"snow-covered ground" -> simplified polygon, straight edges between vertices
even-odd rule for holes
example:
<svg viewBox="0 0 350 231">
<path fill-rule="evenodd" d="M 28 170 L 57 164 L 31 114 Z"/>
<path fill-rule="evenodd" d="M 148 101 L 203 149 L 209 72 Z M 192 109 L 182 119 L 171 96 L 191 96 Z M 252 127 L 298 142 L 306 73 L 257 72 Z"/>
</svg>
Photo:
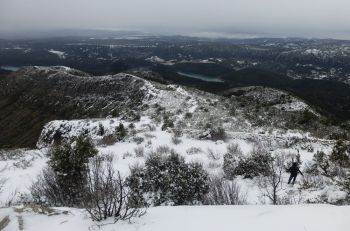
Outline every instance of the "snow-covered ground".
<svg viewBox="0 0 350 231">
<path fill-rule="evenodd" d="M 90 230 L 113 231 L 117 230 L 130 231 L 192 231 L 196 230 L 203 231 L 210 231 L 214 230 L 227 231 L 237 230 L 242 231 L 281 231 L 279 230 L 290 231 L 300 230 L 307 231 L 348 231 L 350 226 L 350 219 L 347 218 L 350 213 L 350 206 L 345 206 L 341 207 L 326 205 L 301 205 L 297 206 L 213 206 L 169 207 L 160 207 L 150 208 L 146 214 L 142 217 L 133 219 L 131 223 L 127 221 L 120 221 L 114 224 L 112 220 L 104 221 L 104 224 L 91 222 L 84 210 L 59 208 L 50 215 L 40 214 L 34 212 L 30 209 L 16 209 L 10 208 L 4 209 L 0 209 L 0 219 L 8 214 L 10 218 L 10 224 L 2 231 L 15 231 L 19 230 L 32 231 L 85 231 Z"/>
<path fill-rule="evenodd" d="M 134 122 L 134 127 L 133 132 L 129 129 L 129 133 L 134 133 L 123 141 L 107 146 L 99 143 L 102 137 L 97 134 L 99 129 L 100 124 L 104 127 L 105 135 L 112 134 L 120 123 L 123 123 L 125 127 L 129 127 L 130 123 L 116 118 L 104 119 L 62 121 L 52 121 L 45 127 L 43 134 L 53 134 L 50 130 L 60 131 L 67 137 L 72 137 L 76 136 L 84 131 L 88 131 L 97 144 L 100 155 L 109 154 L 114 155 L 114 166 L 123 176 L 127 176 L 130 172 L 130 167 L 136 164 L 143 164 L 149 154 L 160 147 L 166 146 L 174 150 L 185 158 L 186 162 L 196 162 L 201 163 L 206 170 L 212 175 L 222 175 L 223 157 L 226 152 L 229 144 L 238 144 L 244 155 L 246 155 L 256 147 L 256 141 L 267 148 L 273 148 L 272 153 L 276 155 L 283 153 L 290 158 L 294 157 L 299 153 L 303 163 L 302 170 L 306 163 L 312 160 L 314 154 L 318 151 L 323 151 L 327 153 L 331 151 L 332 145 L 328 140 L 307 139 L 307 141 L 296 144 L 286 148 L 284 144 L 294 138 L 302 138 L 301 134 L 297 133 L 290 133 L 281 136 L 252 133 L 232 133 L 226 141 L 199 140 L 185 134 L 180 138 L 181 144 L 173 144 L 172 139 L 173 135 L 171 131 L 161 131 L 161 124 L 156 125 L 150 130 L 151 118 L 142 116 L 139 122 Z M 29 188 L 37 176 L 46 165 L 47 158 L 43 140 L 37 143 L 42 148 L 38 150 L 17 151 L 0 160 L 0 169 L 6 169 L 1 175 L 6 180 L 3 191 L 0 195 L 0 204 L 5 204 L 11 199 L 15 202 L 20 200 L 23 194 L 29 193 Z M 328 198 L 327 201 L 331 203 L 346 196 L 345 192 L 341 192 L 337 186 L 320 188 L 319 190 L 304 190 L 301 194 L 298 190 L 302 180 L 301 176 L 297 179 L 297 184 L 293 187 L 286 184 L 289 176 L 286 172 L 283 177 L 284 181 L 282 187 L 281 195 L 291 195 L 304 198 L 297 203 L 302 203 L 307 200 L 311 202 L 317 202 L 318 197 Z M 241 186 L 243 193 L 247 193 L 247 203 L 252 204 L 258 204 L 265 203 L 255 181 L 250 179 L 243 179 L 239 177 L 235 180 Z M 137 149 L 143 152 L 141 156 L 136 154 Z M 214 153 L 214 156 L 210 154 L 210 152 Z"/>
<path fill-rule="evenodd" d="M 77 120 L 57 120 L 49 122 L 44 128 L 37 144 L 38 150 L 23 151 L 16 155 L 9 154 L 7 158 L 0 159 L 0 170 L 4 169 L 2 176 L 6 181 L 0 196 L 0 204 L 6 204 L 9 200 L 18 201 L 24 194 L 29 192 L 29 188 L 36 177 L 46 165 L 47 158 L 45 154 L 47 146 L 52 142 L 57 131 L 64 138 L 69 138 L 84 133 L 89 134 L 98 146 L 100 154 L 113 154 L 115 167 L 124 177 L 129 174 L 130 167 L 136 164 L 143 164 L 149 153 L 161 147 L 167 146 L 183 156 L 187 162 L 199 162 L 212 175 L 222 175 L 223 158 L 229 144 L 238 144 L 243 154 L 247 154 L 259 146 L 268 149 L 272 154 L 277 155 L 284 153 L 290 160 L 299 154 L 304 167 L 312 159 L 314 154 L 318 151 L 330 152 L 334 144 L 332 140 L 317 139 L 304 132 L 296 130 L 281 130 L 276 128 L 272 129 L 268 127 L 251 127 L 250 122 L 240 114 L 233 116 L 228 113 L 222 98 L 203 92 L 188 89 L 173 85 L 161 86 L 146 81 L 141 90 L 146 91 L 144 102 L 150 108 L 142 112 L 140 120 L 132 123 L 134 128 L 129 128 L 132 122 L 118 118 L 104 118 Z M 282 194 L 295 194 L 303 197 L 303 202 L 318 202 L 318 197 L 326 198 L 326 201 L 332 203 L 345 196 L 336 185 L 324 187 L 317 190 L 304 190 L 302 194 L 298 192 L 302 178 L 298 177 L 298 182 L 293 189 L 286 184 L 289 175 L 285 172 L 282 188 Z M 238 178 L 235 180 L 247 194 L 247 204 L 259 204 L 263 203 L 257 184 L 254 180 Z M 199 136 L 206 132 L 205 124 L 220 124 L 224 127 L 227 137 L 225 141 L 213 141 L 209 139 L 200 139 Z M 181 126 L 183 133 L 179 138 L 180 144 L 173 143 L 174 133 L 173 129 L 162 130 L 162 116 L 164 112 L 171 113 L 176 127 Z M 129 135 L 122 142 L 106 145 L 101 142 L 104 136 L 113 135 L 121 122 L 128 131 Z M 283 93 L 266 89 L 254 93 L 253 88 L 248 94 L 255 98 L 266 98 L 265 101 L 275 101 Z M 295 98 L 291 98 L 291 104 L 294 110 L 301 110 L 308 106 Z M 136 154 L 137 150 L 142 150 L 142 155 Z M 101 125 L 103 129 L 103 134 L 99 134 Z M 159 113 L 158 109 L 164 110 Z"/>
<path fill-rule="evenodd" d="M 65 59 L 66 57 L 66 53 L 61 51 L 51 49 L 47 52 L 57 55 L 60 59 Z"/>
</svg>

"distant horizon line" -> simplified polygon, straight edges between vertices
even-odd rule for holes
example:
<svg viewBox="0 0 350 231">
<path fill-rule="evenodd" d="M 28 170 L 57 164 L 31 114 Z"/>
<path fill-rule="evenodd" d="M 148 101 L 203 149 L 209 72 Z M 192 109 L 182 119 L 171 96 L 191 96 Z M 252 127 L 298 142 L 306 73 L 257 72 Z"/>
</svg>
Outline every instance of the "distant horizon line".
<svg viewBox="0 0 350 231">
<path fill-rule="evenodd" d="M 336 34 L 334 36 L 328 35 L 329 36 L 311 35 L 288 35 L 281 33 L 271 33 L 249 32 L 239 32 L 211 31 L 176 32 L 171 33 L 169 32 L 154 32 L 135 29 L 126 29 L 122 28 L 118 29 L 112 28 L 94 28 L 90 29 L 86 28 L 57 28 L 55 29 L 24 29 L 20 30 L 12 29 L 0 29 L 0 39 L 10 40 L 13 39 L 40 39 L 72 37 L 81 37 L 90 38 L 96 37 L 96 39 L 111 39 L 124 36 L 126 37 L 130 36 L 137 37 L 152 37 L 163 36 L 174 37 L 178 36 L 195 38 L 214 39 L 264 39 L 262 38 L 271 39 L 301 39 L 334 40 L 339 40 L 350 41 L 350 33 L 346 32 Z"/>
</svg>

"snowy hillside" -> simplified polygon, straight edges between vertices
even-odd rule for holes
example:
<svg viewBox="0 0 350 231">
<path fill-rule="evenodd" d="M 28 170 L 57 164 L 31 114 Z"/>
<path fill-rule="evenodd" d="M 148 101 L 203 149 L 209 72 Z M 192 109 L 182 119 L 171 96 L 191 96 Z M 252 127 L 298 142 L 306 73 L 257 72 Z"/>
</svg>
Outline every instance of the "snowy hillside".
<svg viewBox="0 0 350 231">
<path fill-rule="evenodd" d="M 86 118 L 66 120 L 52 120 L 43 127 L 35 150 L 17 149 L 12 150 L 6 149 L 0 151 L 0 205 L 8 208 L 0 209 L 0 214 L 10 215 L 10 222 L 5 230 L 28 230 L 46 230 L 51 224 L 56 224 L 53 230 L 97 230 L 99 224 L 90 221 L 85 211 L 71 208 L 57 208 L 50 217 L 31 207 L 30 188 L 45 167 L 52 154 L 48 151 L 53 143 L 60 144 L 80 135 L 91 137 L 100 157 L 113 156 L 112 164 L 115 170 L 119 171 L 122 177 L 129 177 L 133 166 L 144 166 L 148 159 L 155 153 L 165 156 L 176 153 L 182 157 L 186 163 L 199 163 L 211 179 L 218 178 L 235 187 L 239 194 L 241 206 L 151 207 L 146 215 L 130 223 L 124 222 L 102 226 L 101 230 L 207 230 L 217 229 L 230 230 L 281 230 L 300 230 L 345 230 L 350 224 L 344 215 L 350 211 L 349 206 L 339 207 L 327 205 L 306 205 L 310 204 L 342 204 L 348 197 L 348 193 L 340 183 L 346 175 L 346 171 L 337 167 L 337 175 L 322 174 L 315 163 L 317 155 L 324 154 L 323 158 L 328 159 L 336 145 L 336 140 L 331 139 L 333 133 L 342 132 L 342 128 L 325 124 L 321 115 L 303 101 L 284 92 L 262 87 L 239 88 L 232 90 L 234 96 L 228 98 L 189 88 L 173 85 L 166 85 L 149 81 L 127 74 L 120 74 L 113 76 L 91 77 L 72 69 L 61 67 L 50 68 L 36 67 L 27 69 L 26 73 L 39 71 L 46 79 L 47 83 L 54 79 L 53 89 L 67 93 L 70 105 L 78 104 L 81 110 L 98 112 L 103 110 L 102 118 Z M 232 177 L 224 170 L 228 163 L 227 158 L 233 153 L 248 163 L 255 154 L 265 153 L 275 159 L 283 157 L 283 164 L 277 190 L 279 200 L 278 204 L 295 204 L 292 206 L 262 206 L 271 202 L 262 184 L 266 176 L 237 173 Z M 287 184 L 289 175 L 286 171 L 294 161 L 298 161 L 304 176 L 299 175 L 294 185 Z M 29 203 L 25 209 L 10 206 L 20 206 Z M 297 225 L 292 225 L 294 220 L 298 220 Z M 334 220 L 325 219 L 333 216 Z M 95 90 L 94 85 L 100 88 Z M 85 93 L 80 95 L 79 90 Z"/>
</svg>

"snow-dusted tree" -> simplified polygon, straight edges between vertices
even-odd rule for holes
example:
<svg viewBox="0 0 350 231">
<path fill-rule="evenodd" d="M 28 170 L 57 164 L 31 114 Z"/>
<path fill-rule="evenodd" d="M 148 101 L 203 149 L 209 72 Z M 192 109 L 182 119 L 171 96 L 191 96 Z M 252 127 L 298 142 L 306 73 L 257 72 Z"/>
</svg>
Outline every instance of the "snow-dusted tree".
<svg viewBox="0 0 350 231">
<path fill-rule="evenodd" d="M 99 123 L 98 126 L 98 130 L 97 134 L 100 136 L 103 136 L 105 133 L 105 129 L 102 123 Z"/>
<path fill-rule="evenodd" d="M 48 152 L 50 158 L 48 162 L 48 168 L 44 170 L 32 187 L 32 196 L 39 202 L 45 202 L 51 205 L 70 206 L 79 206 L 81 203 L 82 197 L 86 183 L 86 176 L 88 169 L 88 164 L 89 158 L 95 156 L 98 152 L 90 138 L 82 135 L 73 138 L 58 145 L 54 145 Z"/>
<path fill-rule="evenodd" d="M 123 123 L 120 123 L 116 128 L 115 135 L 116 133 L 117 140 L 121 141 L 127 136 L 128 132 Z"/>
<path fill-rule="evenodd" d="M 163 118 L 163 124 L 161 128 L 163 131 L 167 129 L 168 128 L 174 128 L 174 122 L 169 113 L 164 113 Z"/>
<path fill-rule="evenodd" d="M 348 168 L 350 168 L 350 144 L 340 140 L 341 141 L 338 141 L 334 147 L 330 156 L 330 161 L 331 161 L 341 167 Z"/>
</svg>

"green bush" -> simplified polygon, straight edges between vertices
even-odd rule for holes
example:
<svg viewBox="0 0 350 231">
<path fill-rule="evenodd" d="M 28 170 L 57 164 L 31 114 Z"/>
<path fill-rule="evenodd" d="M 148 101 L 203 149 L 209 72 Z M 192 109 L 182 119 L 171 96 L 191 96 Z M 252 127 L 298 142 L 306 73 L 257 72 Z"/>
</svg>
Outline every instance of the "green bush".
<svg viewBox="0 0 350 231">
<path fill-rule="evenodd" d="M 50 158 L 48 162 L 48 168 L 44 170 L 36 183 L 32 187 L 32 193 L 33 197 L 40 201 L 44 201 L 50 205 L 69 206 L 80 206 L 86 182 L 86 176 L 88 169 L 88 164 L 89 158 L 95 156 L 98 152 L 90 138 L 82 135 L 81 135 L 68 141 L 63 142 L 50 148 L 48 154 Z"/>
<path fill-rule="evenodd" d="M 151 199 L 154 205 L 168 204 L 181 205 L 195 204 L 202 201 L 205 195 L 208 191 L 208 175 L 200 164 L 196 163 L 187 164 L 184 159 L 172 150 L 169 155 L 163 155 L 156 153 L 151 154 L 146 160 L 144 168 L 131 171 L 131 175 L 129 178 L 130 187 L 135 191 L 134 195 L 138 195 L 139 199 L 134 198 L 135 204 L 142 203 L 143 200 L 140 196 L 140 191 L 143 191 L 142 195 L 147 194 L 151 196 Z"/>
<path fill-rule="evenodd" d="M 348 168 L 350 167 L 350 145 L 341 140 L 339 141 L 338 141 L 334 147 L 330 156 L 330 161 L 331 161 L 341 167 Z"/>
<path fill-rule="evenodd" d="M 230 172 L 229 178 L 232 178 L 234 176 L 241 175 L 245 177 L 246 178 L 253 178 L 257 176 L 265 176 L 269 175 L 270 167 L 273 162 L 273 158 L 270 153 L 265 150 L 261 149 L 254 149 L 249 155 L 245 156 L 241 156 L 236 160 L 238 164 L 233 165 L 234 169 L 230 169 L 227 167 L 226 172 Z M 231 165 L 225 164 L 224 162 L 224 166 L 229 166 Z"/>
<path fill-rule="evenodd" d="M 115 134 L 116 132 L 116 136 L 118 140 L 119 141 L 120 141 L 124 140 L 128 133 L 127 129 L 125 127 L 121 122 L 116 129 Z"/>
</svg>

